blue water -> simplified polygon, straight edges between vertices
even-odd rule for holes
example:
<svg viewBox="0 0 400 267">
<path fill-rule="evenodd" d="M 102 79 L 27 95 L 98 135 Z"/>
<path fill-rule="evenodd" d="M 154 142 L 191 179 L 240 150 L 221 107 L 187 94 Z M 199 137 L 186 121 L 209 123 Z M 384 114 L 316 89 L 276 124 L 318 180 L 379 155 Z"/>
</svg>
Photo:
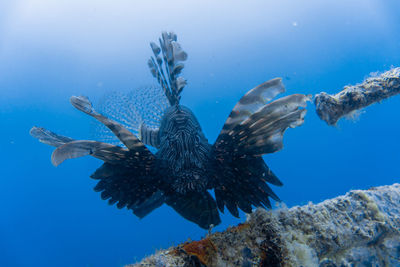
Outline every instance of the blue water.
<svg viewBox="0 0 400 267">
<path fill-rule="evenodd" d="M 188 239 L 199 239 L 207 233 L 181 217 L 165 205 L 140 221 L 127 210 L 119 210 L 103 201 L 92 189 L 96 183 L 88 177 L 102 162 L 90 157 L 67 161 L 55 169 L 50 162 L 52 148 L 36 141 L 27 133 L 33 125 L 45 127 L 58 133 L 80 139 L 91 138 L 91 118 L 73 108 L 68 100 L 71 95 L 86 95 L 95 101 L 111 90 L 128 91 L 133 88 L 154 83 L 145 63 L 151 54 L 148 42 L 157 40 L 162 30 L 173 30 L 189 56 L 183 75 L 189 82 L 182 95 L 182 103 L 193 110 L 210 142 L 214 141 L 231 109 L 239 98 L 251 88 L 274 77 L 282 77 L 288 93 L 316 94 L 321 91 L 335 93 L 345 85 L 360 82 L 372 72 L 389 70 L 392 66 L 400 66 L 400 1 L 394 0 L 278 1 L 185 1 L 84 1 L 6 0 L 0 2 L 0 216 L 0 266 L 120 266 L 134 262 L 158 249 L 178 244 Z M 352 189 L 361 189 L 398 182 L 400 174 L 400 97 L 397 96 L 367 108 L 357 121 L 341 120 L 336 128 L 328 126 L 316 116 L 314 106 L 310 103 L 304 126 L 286 131 L 283 151 L 265 156 L 266 162 L 284 183 L 283 188 L 273 188 L 288 207 L 331 198 Z M 214 229 L 220 231 L 245 219 L 243 213 L 239 219 L 223 214 L 222 224 Z"/>
</svg>

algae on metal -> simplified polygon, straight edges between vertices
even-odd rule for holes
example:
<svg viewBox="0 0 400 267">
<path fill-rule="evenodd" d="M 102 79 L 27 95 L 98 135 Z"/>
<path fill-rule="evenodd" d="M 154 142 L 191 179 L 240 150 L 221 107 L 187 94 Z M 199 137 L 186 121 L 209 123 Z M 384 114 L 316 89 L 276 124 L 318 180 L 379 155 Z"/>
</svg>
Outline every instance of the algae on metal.
<svg viewBox="0 0 400 267">
<path fill-rule="evenodd" d="M 314 102 L 316 106 L 316 111 L 321 120 L 324 120 L 329 125 L 335 125 L 340 118 L 344 116 L 350 115 L 354 112 L 375 103 L 400 93 L 400 68 L 394 68 L 385 72 L 378 76 L 366 79 L 363 83 L 352 86 L 345 86 L 342 91 L 334 95 L 332 95 L 322 92 L 316 95 Z"/>
<path fill-rule="evenodd" d="M 248 217 L 246 222 L 223 232 L 213 234 L 200 241 L 189 242 L 159 252 L 128 267 L 163 266 L 180 266 L 184 267 L 195 266 L 247 266 L 331 266 L 400 266 L 400 183 L 389 186 L 384 186 L 363 190 L 357 190 L 351 191 L 345 195 L 316 204 L 310 203 L 304 206 L 298 206 L 288 209 L 284 207 L 271 211 L 259 209 Z"/>
</svg>

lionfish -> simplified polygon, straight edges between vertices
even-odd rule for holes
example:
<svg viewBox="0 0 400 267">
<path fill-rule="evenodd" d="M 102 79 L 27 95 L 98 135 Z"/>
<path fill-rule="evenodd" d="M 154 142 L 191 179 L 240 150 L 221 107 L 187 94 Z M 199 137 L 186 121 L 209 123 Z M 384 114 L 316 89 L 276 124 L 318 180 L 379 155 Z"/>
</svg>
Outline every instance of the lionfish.
<svg viewBox="0 0 400 267">
<path fill-rule="evenodd" d="M 282 187 L 282 183 L 264 162 L 262 155 L 280 150 L 283 146 L 282 140 L 285 130 L 303 124 L 309 95 L 294 94 L 271 101 L 279 94 L 285 91 L 281 78 L 276 78 L 263 83 L 248 91 L 233 108 L 214 144 L 210 144 L 205 136 L 197 119 L 189 108 L 180 104 L 180 95 L 187 82 L 181 75 L 187 55 L 177 41 L 177 35 L 172 32 L 163 32 L 158 45 L 154 41 L 150 43 L 153 54 L 148 63 L 152 76 L 158 81 L 160 91 L 166 98 L 168 103 L 161 113 L 158 125 L 151 127 L 142 122 L 135 135 L 126 124 L 117 122 L 96 111 L 86 96 L 71 96 L 70 101 L 73 106 L 103 124 L 118 138 L 122 145 L 115 145 L 98 141 L 78 140 L 56 134 L 43 128 L 33 127 L 29 133 L 43 143 L 56 147 L 50 158 L 55 167 L 65 160 L 90 155 L 105 162 L 90 177 L 99 181 L 93 190 L 101 193 L 101 198 L 120 208 L 126 207 L 141 219 L 165 203 L 186 219 L 195 223 L 205 230 L 220 223 L 219 211 L 224 212 L 225 205 L 233 216 L 239 217 L 238 208 L 247 213 L 251 213 L 253 207 L 272 208 L 269 198 L 280 201 L 267 183 Z"/>
</svg>

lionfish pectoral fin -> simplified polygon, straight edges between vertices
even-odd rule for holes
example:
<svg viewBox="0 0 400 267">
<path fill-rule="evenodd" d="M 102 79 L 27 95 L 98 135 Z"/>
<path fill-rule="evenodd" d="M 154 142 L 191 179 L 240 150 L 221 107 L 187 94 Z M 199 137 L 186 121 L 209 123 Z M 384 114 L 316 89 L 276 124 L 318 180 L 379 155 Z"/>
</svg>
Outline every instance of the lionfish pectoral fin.
<svg viewBox="0 0 400 267">
<path fill-rule="evenodd" d="M 134 165 L 127 165 L 126 162 L 121 162 L 113 164 L 105 162 L 91 177 L 99 181 L 94 188 L 95 192 L 101 192 L 101 198 L 108 201 L 110 205 L 116 204 L 117 208 L 121 208 L 125 207 L 133 211 L 134 214 L 140 218 L 147 216 L 151 212 L 165 203 L 166 198 L 164 194 L 160 189 L 160 185 L 161 181 L 158 175 L 154 175 L 152 168 L 153 159 L 145 157 L 140 160 L 135 162 L 133 160 Z"/>
<path fill-rule="evenodd" d="M 288 128 L 293 128 L 303 124 L 306 110 L 307 101 L 310 101 L 310 96 L 299 94 L 290 95 L 270 102 L 274 97 L 285 90 L 280 78 L 276 78 L 260 85 L 246 93 L 235 106 L 224 125 L 214 145 L 215 151 L 230 151 L 237 155 L 261 155 L 275 152 L 283 147 L 282 139 L 284 131 Z"/>
<path fill-rule="evenodd" d="M 226 205 L 232 214 L 237 215 L 236 207 L 238 207 L 245 211 L 251 210 L 251 205 L 271 207 L 268 197 L 280 201 L 267 184 L 282 185 L 281 181 L 274 175 L 262 159 L 263 154 L 275 152 L 283 148 L 283 134 L 287 128 L 293 128 L 303 124 L 306 111 L 305 107 L 311 96 L 299 94 L 291 95 L 272 101 L 274 97 L 285 90 L 280 78 L 276 78 L 260 85 L 246 93 L 234 107 L 222 129 L 213 147 L 217 169 L 215 194 L 219 209 L 223 210 Z"/>
<path fill-rule="evenodd" d="M 164 194 L 159 190 L 158 191 L 153 194 L 155 195 L 153 195 L 147 199 L 142 203 L 141 204 L 130 208 L 132 209 L 134 214 L 140 218 L 144 218 L 146 216 L 154 210 L 163 205 L 166 199 Z"/>
<path fill-rule="evenodd" d="M 126 149 L 116 146 L 110 144 L 93 141 L 83 140 L 75 140 L 69 137 L 59 135 L 44 128 L 33 126 L 30 131 L 30 134 L 41 142 L 52 146 L 57 147 L 52 154 L 51 159 L 53 165 L 57 166 L 67 159 L 70 159 L 89 155 L 110 163 L 119 163 L 122 159 L 127 158 L 128 152 Z"/>
<path fill-rule="evenodd" d="M 70 99 L 71 104 L 76 108 L 81 111 L 96 119 L 102 123 L 111 130 L 118 139 L 130 150 L 136 151 L 139 150 L 146 150 L 150 153 L 142 142 L 132 133 L 121 124 L 110 119 L 97 112 L 96 112 L 88 98 L 84 96 L 72 96 Z"/>
<path fill-rule="evenodd" d="M 61 146 L 54 150 L 51 157 L 51 160 L 54 166 L 57 166 L 67 159 L 71 159 L 81 157 L 88 155 L 91 155 L 106 162 L 113 163 L 119 163 L 123 162 L 123 159 L 127 157 L 128 150 L 124 149 L 120 147 L 105 143 L 95 141 L 83 140 L 78 140 L 76 141 L 72 141 Z"/>
<path fill-rule="evenodd" d="M 233 108 L 224 125 L 220 135 L 230 131 L 236 126 L 242 122 L 262 106 L 271 100 L 277 95 L 284 92 L 285 90 L 280 78 L 275 78 L 259 85 L 247 92 L 238 102 Z"/>
<path fill-rule="evenodd" d="M 209 229 L 211 225 L 217 226 L 221 222 L 215 201 L 208 191 L 203 192 L 193 192 L 184 195 L 180 194 L 176 194 L 168 197 L 166 203 L 170 206 L 184 218 L 197 224 L 204 229 Z"/>
<path fill-rule="evenodd" d="M 225 205 L 230 212 L 230 213 L 236 217 L 239 215 L 238 208 L 247 213 L 252 213 L 252 206 L 257 207 L 262 207 L 271 208 L 270 197 L 276 201 L 281 201 L 278 197 L 266 183 L 270 183 L 279 186 L 283 185 L 278 178 L 273 174 L 260 156 L 251 156 L 241 157 L 232 156 L 229 160 L 227 155 L 226 160 L 231 162 L 228 164 L 223 164 L 219 163 L 216 168 L 215 177 L 216 184 L 215 191 L 216 202 L 220 211 L 223 212 Z"/>
<path fill-rule="evenodd" d="M 30 133 L 31 136 L 37 139 L 41 142 L 47 144 L 51 146 L 58 147 L 72 141 L 74 141 L 74 139 L 64 136 L 59 135 L 44 128 L 35 126 L 31 128 Z"/>
<path fill-rule="evenodd" d="M 234 129 L 233 136 L 235 138 L 239 153 L 242 153 L 254 155 L 261 155 L 278 151 L 283 148 L 283 135 L 287 128 L 294 128 L 303 124 L 306 113 L 306 106 L 308 101 L 310 101 L 310 97 L 302 94 L 294 94 L 276 100 L 264 106 L 250 116 Z"/>
</svg>

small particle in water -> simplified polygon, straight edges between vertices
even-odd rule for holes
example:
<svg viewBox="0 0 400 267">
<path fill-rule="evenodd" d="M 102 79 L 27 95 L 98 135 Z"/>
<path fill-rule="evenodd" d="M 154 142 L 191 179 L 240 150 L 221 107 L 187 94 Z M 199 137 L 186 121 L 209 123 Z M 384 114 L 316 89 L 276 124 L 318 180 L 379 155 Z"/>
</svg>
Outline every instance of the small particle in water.
<svg viewBox="0 0 400 267">
<path fill-rule="evenodd" d="M 298 25 L 298 23 L 296 21 L 291 24 L 295 27 L 299 26 Z"/>
</svg>

